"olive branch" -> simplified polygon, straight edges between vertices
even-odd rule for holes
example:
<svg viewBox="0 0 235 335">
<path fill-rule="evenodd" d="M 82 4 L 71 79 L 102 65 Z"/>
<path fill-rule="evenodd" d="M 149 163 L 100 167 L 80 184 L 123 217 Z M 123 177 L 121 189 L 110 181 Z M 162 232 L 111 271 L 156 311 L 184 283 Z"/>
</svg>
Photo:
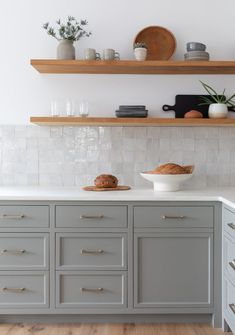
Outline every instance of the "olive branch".
<svg viewBox="0 0 235 335">
<path fill-rule="evenodd" d="M 49 22 L 43 24 L 43 29 L 45 29 L 46 30 L 48 35 L 53 37 L 57 39 L 58 41 L 65 40 L 69 40 L 74 42 L 79 40 L 80 38 L 85 37 L 89 37 L 91 34 L 91 32 L 87 32 L 84 28 L 88 23 L 86 20 L 82 20 L 78 21 L 75 17 L 69 15 L 66 23 L 62 23 L 61 18 L 56 21 L 57 26 L 58 27 L 54 28 L 50 26 Z"/>
</svg>

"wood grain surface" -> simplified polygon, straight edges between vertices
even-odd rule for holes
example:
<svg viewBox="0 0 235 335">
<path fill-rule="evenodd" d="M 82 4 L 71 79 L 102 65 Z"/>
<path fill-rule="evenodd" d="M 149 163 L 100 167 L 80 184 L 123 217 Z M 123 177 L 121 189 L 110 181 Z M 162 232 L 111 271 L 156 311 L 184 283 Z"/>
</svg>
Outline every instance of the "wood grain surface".
<svg viewBox="0 0 235 335">
<path fill-rule="evenodd" d="M 114 188 L 99 188 L 95 186 L 87 186 L 83 187 L 83 190 L 88 191 L 94 191 L 98 192 L 107 191 L 120 191 L 129 190 L 132 188 L 129 186 L 121 186 L 121 185 Z"/>
<path fill-rule="evenodd" d="M 130 60 L 99 61 L 71 60 L 39 59 L 32 59 L 31 64 L 38 72 L 42 73 L 67 74 L 65 73 L 76 74 L 82 73 L 91 74 L 235 74 L 235 61 L 181 61 L 163 60 L 165 61 L 151 60 L 142 61 Z"/>
<path fill-rule="evenodd" d="M 0 334 L 3 335 L 52 335 L 123 335 L 212 335 L 233 334 L 231 333 L 225 333 L 218 329 L 214 329 L 207 325 L 193 324 L 75 324 L 48 325 L 40 324 L 0 324 Z"/>
<path fill-rule="evenodd" d="M 133 43 L 146 43 L 147 47 L 147 60 L 166 60 L 170 59 L 174 52 L 176 47 L 176 40 L 173 34 L 167 29 L 163 27 L 157 26 L 151 26 L 145 28 L 138 33 Z"/>
<path fill-rule="evenodd" d="M 235 119 L 231 118 L 219 119 L 201 119 L 197 118 L 193 119 L 181 118 L 174 119 L 176 118 L 127 118 L 105 117 L 88 117 L 84 118 L 80 117 L 45 117 L 35 116 L 30 118 L 30 122 L 38 125 L 49 126 L 100 126 L 146 126 L 174 126 L 204 126 L 208 127 L 213 126 L 235 126 Z"/>
</svg>

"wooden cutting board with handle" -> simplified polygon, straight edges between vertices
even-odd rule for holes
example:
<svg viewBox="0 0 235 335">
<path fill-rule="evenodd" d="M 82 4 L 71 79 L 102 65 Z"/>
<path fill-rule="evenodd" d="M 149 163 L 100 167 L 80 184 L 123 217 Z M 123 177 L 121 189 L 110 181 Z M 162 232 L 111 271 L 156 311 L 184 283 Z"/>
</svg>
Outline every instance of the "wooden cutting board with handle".
<svg viewBox="0 0 235 335">
<path fill-rule="evenodd" d="M 186 113 L 191 110 L 196 110 L 200 111 L 203 115 L 203 118 L 208 118 L 208 105 L 199 105 L 202 101 L 200 97 L 204 96 L 205 97 L 209 98 L 211 96 L 207 95 L 192 95 L 189 94 L 185 95 L 176 95 L 175 100 L 175 105 L 171 106 L 172 105 L 166 105 L 166 104 L 162 107 L 163 111 L 167 112 L 170 111 L 175 111 L 175 117 L 178 118 L 184 118 L 185 113 Z M 233 112 L 235 111 L 235 107 L 229 107 L 228 110 Z"/>
</svg>

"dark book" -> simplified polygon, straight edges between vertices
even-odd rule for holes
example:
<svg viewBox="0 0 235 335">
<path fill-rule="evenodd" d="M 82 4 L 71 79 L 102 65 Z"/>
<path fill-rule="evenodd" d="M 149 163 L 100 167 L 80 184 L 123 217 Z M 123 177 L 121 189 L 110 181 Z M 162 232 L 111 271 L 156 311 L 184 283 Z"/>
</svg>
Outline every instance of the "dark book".
<svg viewBox="0 0 235 335">
<path fill-rule="evenodd" d="M 134 110 L 132 109 L 137 110 L 145 110 L 146 108 L 146 106 L 144 105 L 120 105 L 119 108 L 119 110 Z"/>
<path fill-rule="evenodd" d="M 126 109 L 128 110 L 124 109 L 126 110 L 122 109 L 124 110 L 116 110 L 116 112 L 124 113 L 128 113 L 126 114 L 130 113 L 143 114 L 149 111 L 147 110 L 136 110 L 134 109 L 130 110 Z"/>
<path fill-rule="evenodd" d="M 119 110 L 115 111 L 116 116 L 119 117 L 146 117 L 148 116 L 148 112 L 147 110 L 143 111 L 122 111 Z"/>
</svg>

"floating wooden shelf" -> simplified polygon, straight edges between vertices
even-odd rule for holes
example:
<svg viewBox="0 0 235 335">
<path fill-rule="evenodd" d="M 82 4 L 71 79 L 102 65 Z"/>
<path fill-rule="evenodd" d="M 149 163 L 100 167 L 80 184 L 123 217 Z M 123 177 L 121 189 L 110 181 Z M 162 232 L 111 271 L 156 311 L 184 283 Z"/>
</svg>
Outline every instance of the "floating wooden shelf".
<svg viewBox="0 0 235 335">
<path fill-rule="evenodd" d="M 198 126 L 202 127 L 204 126 L 208 127 L 213 126 L 235 126 L 235 119 L 187 119 L 159 118 L 122 118 L 92 117 L 88 117 L 84 118 L 80 117 L 31 117 L 30 122 L 38 125 L 45 126 L 130 126 L 169 126 Z"/>
<path fill-rule="evenodd" d="M 137 61 L 131 60 L 109 61 L 95 61 L 73 60 L 38 60 L 32 59 L 31 64 L 38 72 L 52 74 L 92 74 L 235 74 L 235 61 Z"/>
</svg>

